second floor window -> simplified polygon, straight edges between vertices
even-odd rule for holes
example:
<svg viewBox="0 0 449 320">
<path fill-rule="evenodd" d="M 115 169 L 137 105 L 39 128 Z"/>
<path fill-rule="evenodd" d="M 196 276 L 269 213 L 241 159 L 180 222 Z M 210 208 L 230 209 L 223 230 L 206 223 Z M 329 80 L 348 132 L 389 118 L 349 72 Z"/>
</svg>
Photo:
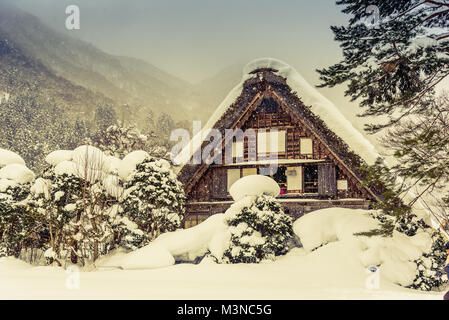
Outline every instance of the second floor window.
<svg viewBox="0 0 449 320">
<path fill-rule="evenodd" d="M 280 153 L 284 153 L 286 149 L 285 143 L 286 139 L 286 131 L 282 130 L 278 131 L 259 131 L 257 135 L 257 154 Z"/>
</svg>

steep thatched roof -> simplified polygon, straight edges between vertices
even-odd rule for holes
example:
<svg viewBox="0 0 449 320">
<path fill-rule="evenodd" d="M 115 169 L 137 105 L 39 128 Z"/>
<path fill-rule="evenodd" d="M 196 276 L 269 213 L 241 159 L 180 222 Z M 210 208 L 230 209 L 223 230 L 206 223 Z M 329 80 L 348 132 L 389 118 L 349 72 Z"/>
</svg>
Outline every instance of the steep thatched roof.
<svg viewBox="0 0 449 320">
<path fill-rule="evenodd" d="M 236 122 L 248 109 L 248 107 L 258 94 L 268 91 L 273 92 L 294 115 L 301 120 L 316 134 L 320 137 L 337 157 L 342 162 L 348 167 L 358 180 L 362 181 L 363 177 L 361 172 L 357 168 L 366 165 L 365 161 L 357 154 L 351 150 L 346 142 L 328 127 L 322 119 L 311 111 L 311 106 L 306 106 L 297 95 L 297 93 L 292 91 L 285 78 L 275 73 L 278 71 L 272 68 L 260 68 L 250 72 L 255 75 L 244 82 L 241 94 L 226 110 L 213 126 L 213 128 L 219 130 L 225 137 L 225 129 L 234 129 Z M 185 164 L 178 175 L 180 181 L 186 184 L 192 183 L 192 180 L 199 171 L 207 164 L 197 165 Z M 368 189 L 377 199 L 378 197 L 378 192 Z"/>
</svg>

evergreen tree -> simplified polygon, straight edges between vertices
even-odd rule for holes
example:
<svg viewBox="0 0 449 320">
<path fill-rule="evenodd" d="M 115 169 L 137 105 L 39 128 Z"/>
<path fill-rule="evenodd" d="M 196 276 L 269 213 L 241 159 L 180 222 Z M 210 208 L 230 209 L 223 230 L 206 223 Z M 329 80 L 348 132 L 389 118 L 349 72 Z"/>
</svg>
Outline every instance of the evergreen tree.
<svg viewBox="0 0 449 320">
<path fill-rule="evenodd" d="M 4 192 L 0 192 L 0 256 L 13 256 L 18 257 L 23 249 L 34 246 L 35 247 L 40 246 L 41 241 L 44 236 L 39 227 L 38 221 L 35 215 L 29 211 L 26 201 L 29 195 L 30 183 L 8 187 Z"/>
<path fill-rule="evenodd" d="M 117 116 L 116 112 L 114 108 L 110 106 L 100 106 L 95 110 L 94 123 L 95 127 L 97 131 L 104 131 L 109 127 L 115 125 L 117 125 Z"/>
<path fill-rule="evenodd" d="M 152 158 L 147 158 L 141 163 L 137 165 L 135 170 L 125 182 L 124 186 L 125 190 L 122 201 L 123 213 L 133 224 L 123 225 L 123 231 L 122 244 L 126 247 L 132 249 L 140 248 L 148 243 L 162 233 L 176 230 L 180 225 L 184 215 L 185 205 L 186 200 L 183 189 L 182 184 L 178 181 L 176 176 L 170 168 L 170 164 L 165 160 L 159 160 Z"/>
<path fill-rule="evenodd" d="M 344 57 L 342 61 L 326 69 L 318 70 L 322 82 L 321 87 L 331 87 L 345 83 L 349 84 L 345 94 L 360 102 L 360 106 L 364 109 L 362 116 L 377 117 L 377 122 L 366 127 L 368 133 L 374 133 L 386 128 L 391 130 L 384 136 L 383 143 L 397 160 L 397 165 L 390 167 L 380 162 L 367 169 L 368 174 L 367 179 L 371 184 L 387 183 L 387 187 L 382 189 L 385 200 L 379 204 L 384 211 L 397 215 L 408 214 L 413 204 L 424 196 L 435 195 L 437 190 L 447 184 L 447 151 L 449 144 L 447 136 L 447 107 L 435 102 L 435 87 L 449 75 L 449 35 L 447 31 L 449 24 L 449 4 L 443 1 L 411 0 L 339 0 L 336 4 L 344 6 L 343 12 L 351 16 L 348 27 L 331 27 L 336 39 L 341 45 Z M 406 204 L 401 203 L 405 193 L 416 195 Z M 393 186 L 387 181 L 390 177 L 399 184 Z M 377 10 L 379 14 L 378 21 L 371 21 Z M 443 202 L 440 194 L 438 202 Z M 381 177 L 380 172 L 386 176 Z"/>
<path fill-rule="evenodd" d="M 88 139 L 88 144 L 95 146 L 102 150 L 106 155 L 113 156 L 121 159 L 130 152 L 138 150 L 147 150 L 147 136 L 141 134 L 137 128 L 131 126 L 127 127 L 120 127 L 116 125 L 113 125 L 108 127 L 105 131 L 98 131 L 92 138 Z"/>
<path fill-rule="evenodd" d="M 332 87 L 339 84 L 348 83 L 347 93 L 353 100 L 360 99 L 360 104 L 365 110 L 362 116 L 387 116 L 389 120 L 384 124 L 368 126 L 371 132 L 390 126 L 409 114 L 417 114 L 426 109 L 425 105 L 416 103 L 432 95 L 434 86 L 449 75 L 449 36 L 446 32 L 449 27 L 449 4 L 442 1 L 412 0 L 338 0 L 336 4 L 344 6 L 343 12 L 351 16 L 348 27 L 331 27 L 337 41 L 342 45 L 344 60 L 326 69 L 318 70 L 322 82 L 321 87 Z M 373 17 L 371 7 L 378 11 L 380 21 L 371 24 L 365 22 Z"/>
<path fill-rule="evenodd" d="M 54 150 L 72 148 L 77 145 L 87 137 L 83 134 L 86 130 L 80 131 L 79 128 L 88 126 L 82 121 L 74 122 L 68 118 L 65 112 L 50 101 L 45 101 L 32 91 L 25 91 L 24 93 L 13 96 L 8 100 L 0 104 L 0 141 L 0 148 L 4 148 L 21 154 L 24 159 L 31 169 L 38 173 L 44 169 L 45 165 L 44 161 L 45 155 Z"/>
<path fill-rule="evenodd" d="M 287 253 L 289 248 L 289 242 L 293 234 L 291 218 L 283 212 L 281 207 L 274 197 L 265 195 L 261 195 L 254 199 L 249 205 L 245 205 L 239 210 L 235 212 L 227 213 L 226 221 L 230 228 L 231 237 L 227 248 L 225 249 L 222 257 L 214 257 L 218 262 L 227 263 L 257 263 L 265 259 L 273 259 L 277 256 L 282 255 Z"/>
</svg>

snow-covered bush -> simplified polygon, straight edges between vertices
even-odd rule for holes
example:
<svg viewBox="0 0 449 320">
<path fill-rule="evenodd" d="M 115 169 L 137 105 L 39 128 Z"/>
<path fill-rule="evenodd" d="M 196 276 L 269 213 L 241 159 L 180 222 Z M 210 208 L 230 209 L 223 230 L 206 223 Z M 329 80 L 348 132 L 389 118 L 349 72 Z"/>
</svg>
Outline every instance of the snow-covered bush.
<svg viewBox="0 0 449 320">
<path fill-rule="evenodd" d="M 0 256 L 19 256 L 21 251 L 25 246 L 31 231 L 34 227 L 35 221 L 34 217 L 28 212 L 26 200 L 28 196 L 30 187 L 29 183 L 24 185 L 17 185 L 13 187 L 8 187 L 5 191 L 0 193 Z"/>
<path fill-rule="evenodd" d="M 229 227 L 229 240 L 226 244 L 226 247 L 222 249 L 222 255 L 217 256 L 211 252 L 217 262 L 226 263 L 257 263 L 266 259 L 272 259 L 276 256 L 282 255 L 287 253 L 289 249 L 289 241 L 293 234 L 291 218 L 283 212 L 282 208 L 273 196 L 267 195 L 261 195 L 259 196 L 248 196 L 235 203 L 225 214 L 225 220 Z"/>
<path fill-rule="evenodd" d="M 414 215 L 402 216 L 397 220 L 393 217 L 384 214 L 379 211 L 371 212 L 371 216 L 383 223 L 388 222 L 395 228 L 393 229 L 410 237 L 414 236 L 419 232 L 427 232 L 431 233 L 432 243 L 432 248 L 428 253 L 424 252 L 419 259 L 413 260 L 416 264 L 416 275 L 413 283 L 406 287 L 427 291 L 437 289 L 447 282 L 442 271 L 444 267 L 447 256 L 445 249 L 445 241 L 442 235 L 437 231 L 432 229 L 421 219 Z"/>
<path fill-rule="evenodd" d="M 126 247 L 132 249 L 140 248 L 148 243 L 162 233 L 175 230 L 179 227 L 184 215 L 185 197 L 182 185 L 177 179 L 166 160 L 158 160 L 151 157 L 147 157 L 137 163 L 134 171 L 125 179 L 124 186 L 125 190 L 122 201 L 123 213 L 132 223 L 131 225 L 123 225 L 124 236 L 121 243 Z M 124 158 L 124 168 L 119 170 L 123 179 L 124 173 L 129 172 L 128 164 L 132 162 L 132 160 L 125 162 L 126 158 L 138 159 L 137 154 L 134 158 L 131 154 Z"/>
<path fill-rule="evenodd" d="M 29 210 L 27 203 L 31 183 L 34 179 L 34 173 L 26 167 L 23 159 L 18 155 L 8 150 L 0 149 L 0 256 L 7 256 L 12 255 L 18 257 L 23 249 L 29 246 L 38 246 L 42 235 L 36 225 L 36 218 Z"/>
<path fill-rule="evenodd" d="M 60 263 L 70 258 L 71 262 L 85 264 L 86 260 L 96 260 L 101 254 L 105 254 L 115 246 L 116 228 L 120 223 L 118 200 L 121 194 L 118 179 L 111 171 L 117 171 L 100 149 L 89 146 L 82 146 L 72 151 L 59 151 L 50 153 L 46 159 L 51 165 L 35 183 L 31 189 L 33 196 L 30 205 L 35 211 L 39 213 L 50 234 L 50 239 L 46 256 L 50 262 L 55 261 Z"/>
<path fill-rule="evenodd" d="M 444 241 L 437 231 L 425 225 L 423 221 L 415 217 L 402 218 L 398 221 L 393 217 L 386 215 L 381 210 L 369 210 L 338 208 L 330 208 L 315 211 L 301 217 L 294 222 L 293 227 L 295 233 L 300 239 L 305 250 L 318 252 L 329 250 L 337 247 L 344 250 L 350 250 L 358 259 L 362 266 L 368 269 L 374 266 L 379 270 L 380 275 L 390 282 L 406 287 L 424 290 L 438 289 L 445 281 L 445 277 L 440 276 L 447 255 L 444 252 Z M 394 226 L 390 237 L 380 234 L 367 236 L 371 230 L 377 229 L 380 225 L 387 223 Z M 328 247 L 329 242 L 334 244 Z"/>
</svg>

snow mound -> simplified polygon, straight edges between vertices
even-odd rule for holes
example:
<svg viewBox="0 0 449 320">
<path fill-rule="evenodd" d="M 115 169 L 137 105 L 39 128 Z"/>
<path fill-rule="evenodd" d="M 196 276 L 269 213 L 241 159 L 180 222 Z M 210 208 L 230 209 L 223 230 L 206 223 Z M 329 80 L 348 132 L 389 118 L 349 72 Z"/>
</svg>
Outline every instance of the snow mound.
<svg viewBox="0 0 449 320">
<path fill-rule="evenodd" d="M 136 168 L 137 165 L 141 163 L 147 158 L 150 156 L 147 152 L 140 150 L 136 151 L 134 151 L 125 156 L 120 163 L 118 169 L 118 173 L 120 177 L 124 180 L 126 180 L 129 176 Z"/>
<path fill-rule="evenodd" d="M 278 184 L 271 178 L 266 176 L 260 175 L 249 175 L 238 180 L 232 185 L 229 191 L 230 194 L 235 201 L 239 201 L 247 196 L 258 196 L 263 194 L 270 195 L 274 197 L 278 196 L 280 192 L 280 188 Z"/>
<path fill-rule="evenodd" d="M 112 156 L 107 156 L 105 159 L 105 171 L 108 173 L 114 174 L 118 174 L 118 171 L 122 160 L 116 157 Z"/>
<path fill-rule="evenodd" d="M 0 148 L 0 168 L 12 164 L 18 164 L 25 165 L 25 162 L 22 157 L 21 157 L 17 154 L 11 151 L 3 149 Z"/>
<path fill-rule="evenodd" d="M 294 222 L 293 227 L 293 231 L 300 239 L 303 246 L 306 250 L 311 251 L 330 242 L 343 240 L 348 238 L 352 239 L 354 234 L 358 232 L 365 232 L 379 227 L 379 223 L 367 215 L 367 211 L 361 210 L 353 210 L 342 208 L 331 208 L 314 211 L 303 216 Z"/>
<path fill-rule="evenodd" d="M 188 229 L 180 229 L 176 231 L 165 233 L 161 235 L 148 245 L 133 252 L 123 255 L 117 254 L 117 257 L 112 257 L 102 263 L 102 266 L 112 266 L 112 264 L 119 266 L 125 269 L 149 269 L 173 265 L 177 261 L 187 261 L 194 262 L 196 258 L 204 256 L 209 249 L 214 237 L 226 230 L 227 226 L 224 221 L 224 214 L 215 214 L 196 226 Z"/>
<path fill-rule="evenodd" d="M 77 167 L 75 163 L 71 161 L 62 161 L 55 167 L 54 171 L 56 175 L 62 175 L 64 174 L 77 176 L 78 172 L 78 171 Z"/>
<path fill-rule="evenodd" d="M 312 212 L 298 219 L 293 225 L 294 231 L 307 251 L 315 250 L 318 255 L 331 242 L 339 244 L 340 250 L 355 251 L 360 264 L 365 268 L 372 266 L 380 266 L 380 275 L 392 282 L 405 286 L 411 285 L 416 277 L 417 267 L 415 261 L 425 253 L 429 253 L 432 245 L 431 233 L 423 231 L 411 237 L 395 231 L 391 237 L 372 236 L 374 237 L 357 236 L 353 234 L 371 230 L 378 227 L 378 221 L 368 216 L 369 211 L 340 208 L 331 208 Z"/>
<path fill-rule="evenodd" d="M 124 193 L 124 189 L 120 186 L 120 180 L 118 176 L 114 175 L 108 175 L 102 182 L 103 185 L 106 191 L 109 195 L 113 197 L 118 198 Z"/>
<path fill-rule="evenodd" d="M 174 256 L 177 261 L 193 261 L 198 257 L 202 257 L 207 251 L 212 240 L 213 240 L 214 236 L 226 230 L 227 226 L 224 220 L 224 214 L 214 214 L 206 220 L 198 225 L 188 229 L 182 229 L 172 232 L 162 234 L 148 246 L 157 246 L 165 248 Z"/>
<path fill-rule="evenodd" d="M 33 185 L 30 190 L 33 194 L 38 195 L 44 195 L 46 199 L 49 199 L 50 197 L 50 181 L 42 178 L 37 178 L 39 179 L 36 179 Z"/>
<path fill-rule="evenodd" d="M 53 166 L 55 166 L 64 161 L 68 161 L 72 160 L 73 152 L 74 151 L 68 150 L 58 150 L 52 152 L 45 157 L 45 161 L 49 164 Z"/>
<path fill-rule="evenodd" d="M 0 192 L 5 192 L 9 187 L 13 187 L 17 186 L 17 183 L 14 181 L 7 179 L 0 179 Z"/>
<path fill-rule="evenodd" d="M 168 250 L 162 247 L 153 245 L 154 246 L 147 246 L 130 253 L 125 256 L 119 265 L 124 269 L 151 269 L 165 267 L 170 266 L 175 264 L 175 260 Z"/>
<path fill-rule="evenodd" d="M 33 172 L 24 165 L 23 164 L 19 164 L 15 163 L 17 164 L 10 164 L 0 169 L 0 179 L 8 179 L 20 184 L 22 183 L 26 183 L 31 182 L 34 180 L 35 176 Z"/>
<path fill-rule="evenodd" d="M 92 170 L 104 170 L 105 164 L 105 159 L 106 157 L 102 151 L 96 147 L 91 146 L 87 145 L 83 145 L 73 150 L 72 155 L 72 160 L 78 167 L 83 168 L 88 168 Z"/>
</svg>

